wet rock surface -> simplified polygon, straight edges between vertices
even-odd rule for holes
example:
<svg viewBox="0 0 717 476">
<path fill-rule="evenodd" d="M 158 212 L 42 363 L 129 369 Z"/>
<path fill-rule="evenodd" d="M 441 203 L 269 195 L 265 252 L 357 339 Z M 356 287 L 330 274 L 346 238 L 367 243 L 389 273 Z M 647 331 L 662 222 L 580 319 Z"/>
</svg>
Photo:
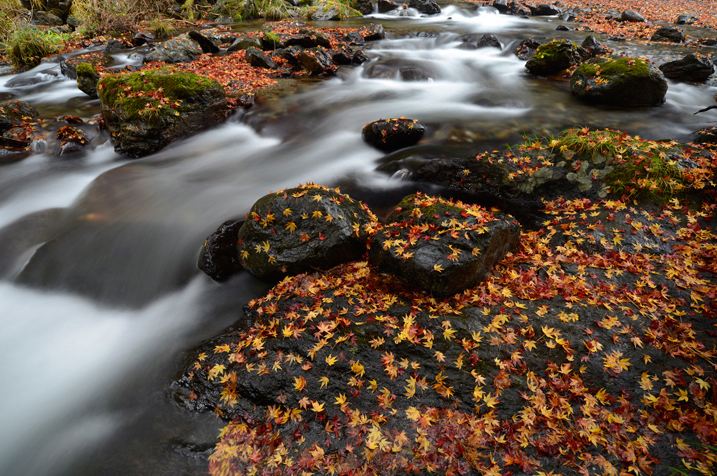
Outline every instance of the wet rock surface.
<svg viewBox="0 0 717 476">
<path fill-rule="evenodd" d="M 567 40 L 554 40 L 538 47 L 533 55 L 526 63 L 526 69 L 532 74 L 542 76 L 547 76 L 558 73 L 571 67 L 579 64 L 589 57 L 589 53 L 571 41 Z"/>
<path fill-rule="evenodd" d="M 214 280 L 220 282 L 225 281 L 242 270 L 242 268 L 237 251 L 237 243 L 239 230 L 244 223 L 244 219 L 240 220 L 229 220 L 224 222 L 215 232 L 208 236 L 200 252 L 198 263 L 198 267 L 206 274 Z"/>
<path fill-rule="evenodd" d="M 506 253 L 517 246 L 519 241 L 520 225 L 511 217 L 500 214 L 495 215 L 473 207 L 468 207 L 432 197 L 417 195 L 404 198 L 389 216 L 385 225 L 372 239 L 369 262 L 379 271 L 393 274 L 418 285 L 437 297 L 444 297 L 456 294 L 474 286 L 485 279 L 490 269 L 504 257 Z"/>
<path fill-rule="evenodd" d="M 714 64 L 709 57 L 694 53 L 692 53 L 681 59 L 665 63 L 659 66 L 660 71 L 664 74 L 666 78 L 682 81 L 703 82 L 707 80 L 714 72 Z"/>
<path fill-rule="evenodd" d="M 295 189 L 290 189 L 263 197 L 253 205 L 245 223 L 237 233 L 238 255 L 243 268 L 253 276 L 263 281 L 274 282 L 289 276 L 316 269 L 327 269 L 340 263 L 358 259 L 365 253 L 368 236 L 366 230 L 375 222 L 375 218 L 364 205 L 337 191 L 317 186 L 306 185 Z"/>
<path fill-rule="evenodd" d="M 397 118 L 391 119 L 380 119 L 366 125 L 362 130 L 362 137 L 365 142 L 378 149 L 387 152 L 393 151 L 414 145 L 421 139 L 426 127 L 415 119 Z"/>
</svg>

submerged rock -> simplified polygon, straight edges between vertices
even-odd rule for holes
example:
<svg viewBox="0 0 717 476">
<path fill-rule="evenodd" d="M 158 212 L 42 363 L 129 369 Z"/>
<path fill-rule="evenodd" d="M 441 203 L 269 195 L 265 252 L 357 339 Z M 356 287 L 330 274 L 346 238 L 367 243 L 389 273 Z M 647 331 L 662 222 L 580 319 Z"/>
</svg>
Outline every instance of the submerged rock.
<svg viewBox="0 0 717 476">
<path fill-rule="evenodd" d="M 648 61 L 640 58 L 621 57 L 619 58 L 597 58 L 578 67 L 571 77 L 571 92 L 578 98 L 589 103 L 627 107 L 656 106 L 664 103 L 667 89 L 667 82 L 662 72 Z"/>
<path fill-rule="evenodd" d="M 386 152 L 390 152 L 414 145 L 420 140 L 423 135 L 426 127 L 415 119 L 397 118 L 392 119 L 381 119 L 365 125 L 362 131 L 362 136 L 365 142 L 378 149 Z"/>
<path fill-rule="evenodd" d="M 335 190 L 315 185 L 306 185 L 264 196 L 253 205 L 245 223 L 237 233 L 238 253 L 241 264 L 252 276 L 267 282 L 278 281 L 287 276 L 318 269 L 326 269 L 341 263 L 359 259 L 365 253 L 371 227 L 376 224 L 376 219 L 366 206 Z"/>
<path fill-rule="evenodd" d="M 475 286 L 485 279 L 491 268 L 519 243 L 520 225 L 510 216 L 491 213 L 479 208 L 419 194 L 404 198 L 389 216 L 385 225 L 371 240 L 370 263 L 381 272 L 388 272 L 420 286 L 436 297 L 450 296 Z"/>
<path fill-rule="evenodd" d="M 667 78 L 681 81 L 700 82 L 706 81 L 714 72 L 714 65 L 710 58 L 696 53 L 691 53 L 683 58 L 663 64 L 659 68 Z"/>
<path fill-rule="evenodd" d="M 99 96 L 102 103 L 102 115 L 113 140 L 116 151 L 131 157 L 141 157 L 158 151 L 176 139 L 223 122 L 226 118 L 228 110 L 225 92 L 221 85 L 214 80 L 191 73 L 175 73 L 165 70 L 158 70 L 149 72 L 142 71 L 123 75 L 110 75 L 101 79 L 98 85 Z"/>
</svg>

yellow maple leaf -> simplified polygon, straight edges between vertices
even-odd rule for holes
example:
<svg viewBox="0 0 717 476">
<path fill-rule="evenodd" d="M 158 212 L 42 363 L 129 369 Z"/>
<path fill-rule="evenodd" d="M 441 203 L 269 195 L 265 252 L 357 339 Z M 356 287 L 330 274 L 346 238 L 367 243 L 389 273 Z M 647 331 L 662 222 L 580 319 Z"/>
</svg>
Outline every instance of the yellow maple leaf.
<svg viewBox="0 0 717 476">
<path fill-rule="evenodd" d="M 319 404 L 316 400 L 312 401 L 312 411 L 319 413 L 324 411 L 324 403 Z"/>
<path fill-rule="evenodd" d="M 297 391 L 301 391 L 305 388 L 306 384 L 306 381 L 303 376 L 299 376 L 301 377 L 294 377 L 294 387 Z"/>
<path fill-rule="evenodd" d="M 436 272 L 440 273 L 444 270 L 443 269 L 439 264 L 435 264 L 433 268 Z"/>
<path fill-rule="evenodd" d="M 325 358 L 326 363 L 330 366 L 332 366 L 335 364 L 338 359 L 330 354 Z"/>
<path fill-rule="evenodd" d="M 327 386 L 329 382 L 329 378 L 325 376 L 324 376 L 319 379 L 319 382 L 321 382 L 321 387 L 319 388 L 323 388 Z"/>
<path fill-rule="evenodd" d="M 296 230 L 297 227 L 295 223 L 293 222 L 288 222 L 285 227 L 287 229 L 292 233 Z"/>
</svg>

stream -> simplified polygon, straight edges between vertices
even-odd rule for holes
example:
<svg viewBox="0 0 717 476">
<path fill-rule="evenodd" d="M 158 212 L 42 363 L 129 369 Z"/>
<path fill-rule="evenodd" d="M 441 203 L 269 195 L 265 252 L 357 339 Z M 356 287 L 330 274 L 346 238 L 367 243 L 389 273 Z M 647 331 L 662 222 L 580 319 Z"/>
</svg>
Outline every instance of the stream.
<svg viewBox="0 0 717 476">
<path fill-rule="evenodd" d="M 716 81 L 700 85 L 670 82 L 666 102 L 662 107 L 625 110 L 587 106 L 570 97 L 569 82 L 530 77 L 513 51 L 522 39 L 566 37 L 581 42 L 588 32 L 555 32 L 559 19 L 498 16 L 493 9 L 446 7 L 434 18 L 383 16 L 343 22 L 339 26 L 358 26 L 380 21 L 387 30 L 387 39 L 367 45 L 368 64 L 342 69 L 336 78 L 291 86 L 293 93 L 262 99 L 248 111 L 235 113 L 225 124 L 177 142 L 158 153 L 136 161 L 115 154 L 106 136 L 96 137 L 85 155 L 66 158 L 41 149 L 21 161 L 0 165 L 0 356 L 0 476 L 90 475 L 198 475 L 206 473 L 206 459 L 223 424 L 213 415 L 191 415 L 173 403 L 166 387 L 181 367 L 183 353 L 242 318 L 242 306 L 269 288 L 244 273 L 221 285 L 213 282 L 196 268 L 197 255 L 205 238 L 225 220 L 245 215 L 256 200 L 269 192 L 311 181 L 337 187 L 381 211 L 397 201 L 412 185 L 398 177 L 388 177 L 375 171 L 385 156 L 361 142 L 361 127 L 378 118 L 405 116 L 425 122 L 428 130 L 421 143 L 390 157 L 423 157 L 462 156 L 579 126 L 616 128 L 650 139 L 670 138 L 687 143 L 698 129 L 717 123 L 717 111 L 694 115 L 696 111 L 714 103 Z M 74 81 L 61 76 L 58 62 L 46 62 L 21 76 L 0 69 L 0 97 L 29 101 L 43 116 L 76 115 L 88 121 L 101 107 L 78 90 Z M 650 57 L 657 64 L 686 55 L 685 47 L 609 40 L 596 33 L 596 37 L 618 52 Z M 459 50 L 462 34 L 495 33 L 504 49 Z M 125 52 L 115 55 L 115 65 L 138 64 L 140 56 Z M 401 81 L 401 67 L 421 71 L 424 81 Z M 60 125 L 49 120 L 42 131 L 49 137 Z M 709 32 L 687 31 L 695 37 Z"/>
</svg>

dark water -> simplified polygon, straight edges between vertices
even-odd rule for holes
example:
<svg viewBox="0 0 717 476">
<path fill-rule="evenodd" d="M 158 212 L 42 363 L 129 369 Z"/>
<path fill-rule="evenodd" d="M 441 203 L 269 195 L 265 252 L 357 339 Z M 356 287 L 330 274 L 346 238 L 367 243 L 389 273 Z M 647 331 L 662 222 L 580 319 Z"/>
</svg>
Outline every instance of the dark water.
<svg viewBox="0 0 717 476">
<path fill-rule="evenodd" d="M 191 417 L 172 404 L 163 388 L 181 365 L 181 353 L 241 318 L 241 306 L 267 288 L 246 275 L 219 286 L 196 270 L 196 256 L 204 238 L 226 219 L 244 215 L 254 201 L 268 192 L 309 181 L 339 186 L 378 207 L 386 205 L 401 182 L 373 172 L 382 155 L 361 142 L 360 131 L 364 124 L 379 118 L 404 116 L 421 120 L 429 126 L 423 143 L 401 154 L 429 157 L 462 155 L 519 141 L 522 136 L 556 134 L 566 126 L 617 127 L 651 139 L 672 138 L 686 142 L 694 131 L 717 121 L 717 111 L 693 116 L 694 112 L 714 102 L 715 84 L 697 85 L 670 83 L 666 104 L 658 108 L 622 110 L 584 106 L 570 96 L 567 82 L 530 78 L 512 51 L 525 37 L 568 37 L 581 42 L 587 32 L 555 32 L 555 19 L 525 20 L 448 7 L 440 17 L 430 19 L 383 17 L 351 23 L 356 26 L 375 20 L 384 23 L 390 37 L 367 48 L 371 62 L 359 68 L 345 69 L 336 79 L 293 86 L 294 95 L 264 100 L 247 113 L 234 115 L 226 124 L 179 142 L 153 156 L 132 162 L 120 157 L 102 137 L 95 139 L 91 152 L 80 158 L 64 159 L 42 152 L 0 168 L 0 359 L 0 476 L 204 474 L 207 454 L 221 425 L 211 416 Z M 31 102 L 44 115 L 70 114 L 89 119 L 100 110 L 98 102 L 86 99 L 73 82 L 59 75 L 58 63 L 46 63 L 26 74 L 0 76 L 0 93 Z M 683 48 L 634 43 L 609 42 L 617 51 L 652 57 L 657 64 L 684 54 Z M 495 33 L 505 48 L 468 51 L 457 48 L 464 33 Z M 411 82 L 400 80 L 400 66 L 419 69 L 427 80 Z M 138 57 L 125 54 L 117 57 L 117 64 L 136 64 Z M 384 79 L 368 79 L 369 71 L 383 70 Z M 49 121 L 46 135 L 60 126 Z"/>
</svg>

